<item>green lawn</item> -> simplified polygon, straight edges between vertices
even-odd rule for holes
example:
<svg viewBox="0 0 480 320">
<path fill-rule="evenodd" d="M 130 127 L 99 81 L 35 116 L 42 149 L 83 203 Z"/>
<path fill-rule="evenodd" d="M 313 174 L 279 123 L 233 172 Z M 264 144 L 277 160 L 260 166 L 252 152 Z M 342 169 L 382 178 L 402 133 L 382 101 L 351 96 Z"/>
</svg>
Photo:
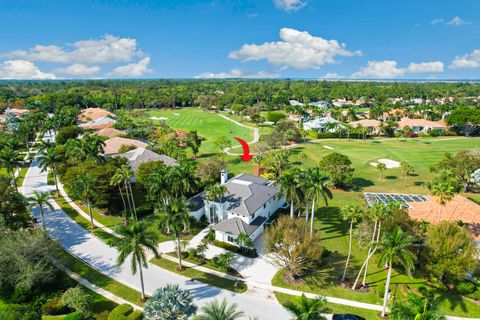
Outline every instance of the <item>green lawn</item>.
<svg viewBox="0 0 480 320">
<path fill-rule="evenodd" d="M 378 319 L 382 319 L 380 316 L 380 312 L 375 311 L 371 310 L 356 308 L 348 306 L 337 304 L 331 303 L 327 303 L 327 312 L 335 314 L 344 314 L 346 313 L 351 314 L 355 314 L 363 317 L 368 320 Z M 286 302 L 291 300 L 298 301 L 299 297 L 294 296 L 278 292 L 274 292 L 277 299 L 282 305 Z"/>
<path fill-rule="evenodd" d="M 214 140 L 219 137 L 224 136 L 229 138 L 233 144 L 237 144 L 235 137 L 244 138 L 247 142 L 253 138 L 253 130 L 239 126 L 234 123 L 223 118 L 217 114 L 204 111 L 199 108 L 184 108 L 180 109 L 156 110 L 149 110 L 147 119 L 150 117 L 163 117 L 167 118 L 166 123 L 171 127 L 175 129 L 188 130 L 197 130 L 199 135 L 207 139 L 202 143 L 199 154 L 201 156 L 206 156 L 210 154 L 219 152 L 214 145 Z M 152 120 L 159 123 L 162 120 Z"/>
<path fill-rule="evenodd" d="M 59 250 L 58 255 L 58 259 L 68 268 L 72 271 L 78 274 L 92 283 L 136 305 L 143 306 L 140 292 L 114 280 L 96 270 L 77 258 L 71 255 L 67 252 L 63 250 Z"/>
<path fill-rule="evenodd" d="M 153 258 L 150 262 L 160 267 L 176 273 L 183 276 L 191 279 L 193 278 L 201 282 L 220 288 L 226 289 L 234 292 L 241 293 L 245 292 L 247 288 L 246 284 L 243 284 L 235 286 L 235 281 L 227 279 L 214 275 L 206 273 L 194 268 L 187 267 L 182 271 L 177 270 L 178 264 L 169 260 L 162 258 Z"/>
</svg>

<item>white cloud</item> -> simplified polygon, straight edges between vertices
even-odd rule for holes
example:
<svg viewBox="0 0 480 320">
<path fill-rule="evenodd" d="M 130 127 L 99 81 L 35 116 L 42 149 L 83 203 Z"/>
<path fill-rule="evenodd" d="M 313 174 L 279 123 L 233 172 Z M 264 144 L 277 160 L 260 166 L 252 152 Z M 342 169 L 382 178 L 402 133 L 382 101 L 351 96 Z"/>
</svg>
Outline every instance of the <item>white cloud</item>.
<svg viewBox="0 0 480 320">
<path fill-rule="evenodd" d="M 444 67 L 442 62 L 436 61 L 430 62 L 416 63 L 412 63 L 406 68 L 401 68 L 397 66 L 397 62 L 393 60 L 384 60 L 382 61 L 368 61 L 367 66 L 362 68 L 356 72 L 351 75 L 352 78 L 373 78 L 386 79 L 395 78 L 403 76 L 408 73 L 423 73 L 442 72 Z"/>
<path fill-rule="evenodd" d="M 74 64 L 64 68 L 59 68 L 54 71 L 55 73 L 62 74 L 78 76 L 86 76 L 95 74 L 99 72 L 101 67 L 97 66 L 89 66 L 82 64 Z"/>
<path fill-rule="evenodd" d="M 340 75 L 334 72 L 330 72 L 326 74 L 321 78 L 326 79 L 332 79 L 343 78 Z"/>
<path fill-rule="evenodd" d="M 52 73 L 47 73 L 40 70 L 36 65 L 29 61 L 21 60 L 9 60 L 3 62 L 0 66 L 0 79 L 26 79 L 24 80 L 32 79 L 36 80 L 47 79 L 54 79 L 57 77 Z"/>
<path fill-rule="evenodd" d="M 137 62 L 114 68 L 108 75 L 114 77 L 124 78 L 131 77 L 139 77 L 152 72 L 152 70 L 148 68 L 150 61 L 150 57 L 146 57 Z"/>
<path fill-rule="evenodd" d="M 452 26 L 459 26 L 464 25 L 471 24 L 471 22 L 468 22 L 458 16 L 454 16 L 451 20 L 447 20 L 443 18 L 435 19 L 431 21 L 432 26 L 433 25 L 442 24 Z"/>
<path fill-rule="evenodd" d="M 280 31 L 280 39 L 283 41 L 271 42 L 267 42 L 259 45 L 255 44 L 245 44 L 238 50 L 230 53 L 229 57 L 233 59 L 238 59 L 246 61 L 266 59 L 271 64 L 286 66 L 291 66 L 297 68 L 317 68 L 323 65 L 336 63 L 335 56 L 342 56 L 348 57 L 361 55 L 361 51 L 347 51 L 345 44 L 341 44 L 334 40 L 328 40 L 310 35 L 308 32 L 303 32 L 289 28 L 282 28 Z"/>
<path fill-rule="evenodd" d="M 126 62 L 131 61 L 135 58 L 143 56 L 143 54 L 137 47 L 136 39 L 126 38 L 122 38 L 111 35 L 105 35 L 103 38 L 77 41 L 64 47 L 53 45 L 38 45 L 27 50 L 15 50 L 1 55 L 3 56 L 22 59 L 29 61 L 37 61 L 61 63 L 84 64 L 109 63 L 116 62 Z"/>
<path fill-rule="evenodd" d="M 256 73 L 246 73 L 243 71 L 239 69 L 233 69 L 227 72 L 215 73 L 208 72 L 202 73 L 194 77 L 196 78 L 213 79 L 239 78 L 274 78 L 279 76 L 278 74 L 265 71 L 260 71 Z"/>
<path fill-rule="evenodd" d="M 443 72 L 444 70 L 444 65 L 442 62 L 438 61 L 431 61 L 433 62 L 414 63 L 410 63 L 410 64 L 407 69 L 407 72 L 412 73 L 424 73 L 439 72 Z"/>
<path fill-rule="evenodd" d="M 467 22 L 458 16 L 456 16 L 451 19 L 451 20 L 447 22 L 448 25 L 457 26 L 463 25 L 468 23 Z"/>
<path fill-rule="evenodd" d="M 450 68 L 456 69 L 465 68 L 476 68 L 480 67 L 480 49 L 476 49 L 471 52 L 471 53 L 463 55 L 464 56 L 456 56 L 454 60 L 452 62 L 450 66 Z"/>
<path fill-rule="evenodd" d="M 434 25 L 442 23 L 446 22 L 444 21 L 446 20 L 442 18 L 440 19 L 435 19 L 431 21 L 431 24 Z"/>
<path fill-rule="evenodd" d="M 287 11 L 296 11 L 301 9 L 305 7 L 308 3 L 307 1 L 303 0 L 274 0 L 275 6 L 279 9 L 281 9 Z"/>
</svg>

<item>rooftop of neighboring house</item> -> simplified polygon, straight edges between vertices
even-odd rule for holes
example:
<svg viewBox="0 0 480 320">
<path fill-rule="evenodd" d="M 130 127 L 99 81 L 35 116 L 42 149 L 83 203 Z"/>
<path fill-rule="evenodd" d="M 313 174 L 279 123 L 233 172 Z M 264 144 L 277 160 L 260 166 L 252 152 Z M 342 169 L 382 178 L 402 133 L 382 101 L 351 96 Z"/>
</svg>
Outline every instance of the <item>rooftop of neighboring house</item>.
<svg viewBox="0 0 480 320">
<path fill-rule="evenodd" d="M 381 122 L 377 120 L 369 119 L 363 119 L 358 121 L 350 122 L 350 124 L 354 127 L 360 126 L 369 127 L 379 127 L 381 124 Z"/>
<path fill-rule="evenodd" d="M 78 117 L 78 121 L 81 122 L 97 121 L 99 118 L 106 117 L 115 118 L 114 114 L 104 109 L 100 108 L 88 108 L 82 110 L 80 115 Z"/>
<path fill-rule="evenodd" d="M 407 126 L 412 127 L 422 127 L 441 128 L 445 128 L 446 126 L 445 122 L 443 121 L 433 121 L 422 119 L 414 119 L 406 117 L 403 117 L 398 123 L 400 129 L 402 129 Z"/>
<path fill-rule="evenodd" d="M 103 137 L 110 138 L 121 136 L 127 134 L 124 131 L 108 127 L 109 128 L 104 128 L 97 131 L 95 134 Z"/>
<path fill-rule="evenodd" d="M 18 117 L 29 112 L 30 112 L 30 110 L 22 108 L 7 108 L 5 111 L 5 113 L 11 113 Z"/>
<path fill-rule="evenodd" d="M 116 154 L 118 154 L 122 146 L 133 146 L 139 148 L 145 148 L 147 147 L 147 143 L 137 140 L 119 137 L 114 137 L 105 141 L 104 152 L 105 155 Z"/>
<path fill-rule="evenodd" d="M 79 124 L 79 127 L 81 127 L 85 129 L 93 129 L 98 130 L 108 128 L 112 126 L 116 123 L 116 120 L 112 118 L 108 117 L 101 117 L 97 119 L 89 121 L 89 122 Z"/>
<path fill-rule="evenodd" d="M 114 156 L 126 158 L 130 167 L 131 167 L 134 172 L 136 172 L 141 164 L 146 162 L 153 161 L 161 161 L 167 166 L 178 166 L 178 162 L 174 159 L 165 155 L 161 155 L 154 152 L 141 147 L 135 149 L 121 154 L 116 155 Z"/>
<path fill-rule="evenodd" d="M 410 207 L 409 214 L 414 219 L 427 221 L 433 224 L 438 223 L 439 220 L 444 221 L 456 222 L 461 221 L 468 224 L 469 229 L 476 240 L 480 240 L 480 205 L 479 205 L 465 197 L 457 194 L 453 199 L 444 205 L 441 211 L 441 216 L 439 216 L 440 210 L 440 205 L 437 201 L 437 197 L 429 196 L 425 197 L 430 201 L 424 202 L 409 202 Z"/>
<path fill-rule="evenodd" d="M 307 125 L 311 127 L 319 127 L 329 123 L 339 123 L 339 121 L 333 118 L 329 117 L 317 117 L 305 123 L 305 125 Z"/>
<path fill-rule="evenodd" d="M 240 174 L 228 180 L 224 185 L 228 191 L 223 197 L 222 202 L 230 204 L 226 209 L 233 213 L 244 216 L 249 216 L 253 214 L 278 193 L 279 189 L 278 187 L 272 185 L 269 180 L 256 176 L 248 174 Z M 202 193 L 189 200 L 198 208 L 203 205 L 205 198 L 205 193 Z"/>
</svg>

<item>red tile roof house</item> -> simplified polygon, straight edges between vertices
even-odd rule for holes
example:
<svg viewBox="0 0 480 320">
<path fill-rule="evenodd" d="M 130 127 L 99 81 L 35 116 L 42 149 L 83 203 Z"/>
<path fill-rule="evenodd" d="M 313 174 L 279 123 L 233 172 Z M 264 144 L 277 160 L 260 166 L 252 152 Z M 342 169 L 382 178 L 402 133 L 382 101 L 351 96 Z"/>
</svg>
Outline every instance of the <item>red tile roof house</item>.
<svg viewBox="0 0 480 320">
<path fill-rule="evenodd" d="M 119 137 L 114 137 L 105 141 L 104 152 L 105 156 L 111 156 L 119 153 L 120 150 L 122 146 L 133 146 L 139 148 L 145 148 L 147 147 L 147 143 L 137 140 Z"/>
<path fill-rule="evenodd" d="M 79 122 L 84 123 L 92 121 L 96 121 L 99 119 L 104 117 L 115 118 L 114 114 L 104 109 L 100 108 L 88 108 L 83 110 L 82 110 L 80 115 L 78 116 L 78 120 Z"/>
<path fill-rule="evenodd" d="M 431 121 L 423 119 L 412 119 L 407 117 L 403 117 L 398 123 L 398 129 L 402 130 L 407 126 L 411 128 L 415 133 L 423 132 L 427 132 L 433 130 L 439 130 L 443 131 L 447 129 L 447 124 L 443 121 Z"/>
</svg>

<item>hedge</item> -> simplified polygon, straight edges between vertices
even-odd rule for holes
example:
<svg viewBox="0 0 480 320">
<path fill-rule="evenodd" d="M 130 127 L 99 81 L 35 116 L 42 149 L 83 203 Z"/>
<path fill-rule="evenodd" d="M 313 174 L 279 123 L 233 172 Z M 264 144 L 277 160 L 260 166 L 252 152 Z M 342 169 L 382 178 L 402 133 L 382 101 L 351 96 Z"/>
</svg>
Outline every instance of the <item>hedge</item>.
<svg viewBox="0 0 480 320">
<path fill-rule="evenodd" d="M 143 319 L 143 314 L 142 312 L 138 310 L 134 310 L 132 306 L 128 304 L 122 304 L 120 305 L 119 305 L 111 311 L 109 315 L 108 320 L 139 320 Z"/>
</svg>

